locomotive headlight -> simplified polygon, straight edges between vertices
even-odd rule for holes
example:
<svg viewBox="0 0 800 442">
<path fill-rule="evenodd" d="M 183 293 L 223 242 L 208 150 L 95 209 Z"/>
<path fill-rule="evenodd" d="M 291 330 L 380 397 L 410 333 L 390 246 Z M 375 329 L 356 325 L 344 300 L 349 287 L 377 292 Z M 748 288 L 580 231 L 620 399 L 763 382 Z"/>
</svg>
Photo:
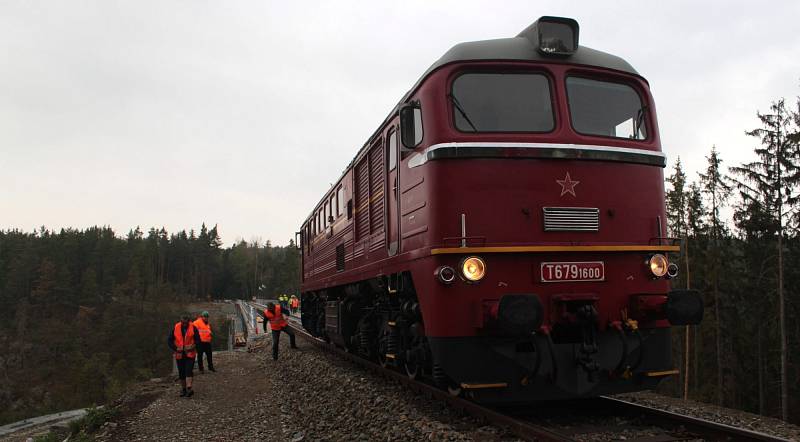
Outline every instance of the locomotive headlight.
<svg viewBox="0 0 800 442">
<path fill-rule="evenodd" d="M 648 265 L 651 272 L 655 277 L 660 278 L 667 274 L 669 264 L 667 259 L 664 255 L 660 254 L 654 254 L 648 261 Z"/>
<path fill-rule="evenodd" d="M 472 282 L 476 282 L 480 280 L 485 276 L 486 268 L 485 262 L 481 258 L 472 256 L 465 259 L 462 262 L 461 268 L 463 277 L 468 281 Z"/>
<path fill-rule="evenodd" d="M 518 36 L 527 38 L 538 50 L 542 54 L 546 56 L 569 56 L 575 53 L 578 49 L 579 24 L 573 19 L 561 17 L 544 16 L 527 28 L 521 32 Z"/>
</svg>

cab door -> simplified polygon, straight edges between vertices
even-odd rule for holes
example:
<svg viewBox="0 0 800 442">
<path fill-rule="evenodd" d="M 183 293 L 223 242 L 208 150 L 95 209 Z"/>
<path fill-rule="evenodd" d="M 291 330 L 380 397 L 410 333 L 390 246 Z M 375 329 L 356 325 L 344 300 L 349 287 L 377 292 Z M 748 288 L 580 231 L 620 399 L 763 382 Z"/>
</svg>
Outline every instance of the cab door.
<svg viewBox="0 0 800 442">
<path fill-rule="evenodd" d="M 386 138 L 386 215 L 386 226 L 387 238 L 386 240 L 388 255 L 393 256 L 397 254 L 399 250 L 399 215 L 400 211 L 399 202 L 399 175 L 398 171 L 399 157 L 397 130 L 393 127 Z"/>
</svg>

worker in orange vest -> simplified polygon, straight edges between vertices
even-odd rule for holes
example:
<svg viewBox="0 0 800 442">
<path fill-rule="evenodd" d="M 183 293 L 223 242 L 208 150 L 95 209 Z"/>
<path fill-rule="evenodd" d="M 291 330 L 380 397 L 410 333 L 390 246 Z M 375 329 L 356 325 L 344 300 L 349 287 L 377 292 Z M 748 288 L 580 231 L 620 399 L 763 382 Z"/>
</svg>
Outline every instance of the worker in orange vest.
<svg viewBox="0 0 800 442">
<path fill-rule="evenodd" d="M 200 340 L 197 346 L 197 363 L 200 373 L 204 373 L 203 354 L 205 353 L 207 357 L 209 371 L 214 372 L 216 371 L 213 364 L 212 351 L 212 332 L 209 320 L 209 315 L 208 311 L 203 311 L 200 317 L 197 318 L 193 323 L 198 331 Z"/>
<path fill-rule="evenodd" d="M 264 316 L 263 327 L 266 334 L 266 325 L 268 321 L 272 332 L 272 349 L 273 361 L 278 359 L 279 338 L 282 331 L 289 335 L 291 348 L 296 350 L 295 336 L 292 330 L 288 327 L 288 323 L 281 311 L 281 307 L 269 302 L 266 309 L 263 312 Z"/>
<path fill-rule="evenodd" d="M 174 325 L 173 329 L 168 338 L 168 346 L 173 352 L 175 358 L 182 389 L 180 397 L 191 397 L 194 393 L 192 388 L 193 374 L 192 370 L 194 365 L 196 354 L 196 344 L 199 333 L 196 327 L 191 323 L 188 315 L 183 315 L 180 321 Z"/>
<path fill-rule="evenodd" d="M 296 315 L 299 305 L 299 299 L 294 295 L 292 295 L 290 299 L 290 308 L 291 314 Z"/>
</svg>

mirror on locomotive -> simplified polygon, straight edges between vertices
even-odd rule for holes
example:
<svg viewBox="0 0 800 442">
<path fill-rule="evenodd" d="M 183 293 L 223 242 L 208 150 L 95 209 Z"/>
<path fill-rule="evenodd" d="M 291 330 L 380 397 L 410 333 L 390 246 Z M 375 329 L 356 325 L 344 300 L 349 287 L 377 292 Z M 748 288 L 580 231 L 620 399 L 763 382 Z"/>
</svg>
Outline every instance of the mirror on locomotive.
<svg viewBox="0 0 800 442">
<path fill-rule="evenodd" d="M 400 118 L 400 122 L 401 142 L 404 148 L 413 149 L 421 143 L 423 136 L 423 132 L 421 110 L 419 102 L 414 102 L 401 107 L 399 112 Z"/>
</svg>

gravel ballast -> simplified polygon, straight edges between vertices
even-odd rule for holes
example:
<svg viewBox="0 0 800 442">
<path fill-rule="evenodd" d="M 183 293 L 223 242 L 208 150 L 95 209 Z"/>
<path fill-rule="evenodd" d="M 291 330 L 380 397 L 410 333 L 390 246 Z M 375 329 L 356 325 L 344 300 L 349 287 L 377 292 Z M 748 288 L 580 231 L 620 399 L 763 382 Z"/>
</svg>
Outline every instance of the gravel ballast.
<svg viewBox="0 0 800 442">
<path fill-rule="evenodd" d="M 319 348 L 298 335 L 298 350 L 289 350 L 287 335 L 281 337 L 280 360 L 272 361 L 268 336 L 260 337 L 249 347 L 251 351 L 220 352 L 214 355 L 218 372 L 195 376 L 196 394 L 190 399 L 178 397 L 179 385 L 170 379 L 154 380 L 132 389 L 112 406 L 122 411 L 117 419 L 103 427 L 96 436 L 101 441 L 199 440 L 220 441 L 245 440 L 274 441 L 410 441 L 425 440 L 448 441 L 510 441 L 519 439 L 509 432 L 458 412 L 438 400 L 417 394 L 401 383 L 375 374 L 337 355 Z M 553 404 L 549 413 L 529 409 L 535 422 L 573 434 L 578 440 L 597 441 L 633 439 L 659 435 L 659 429 L 638 420 L 592 413 L 582 413 L 575 409 L 552 412 L 560 406 Z M 800 440 L 800 432 L 797 427 L 778 420 L 694 402 L 647 393 L 636 393 L 616 396 L 624 400 L 770 434 L 791 440 Z"/>
<path fill-rule="evenodd" d="M 382 440 L 495 441 L 518 440 L 513 436 L 500 429 L 461 415 L 440 402 L 417 395 L 398 383 L 373 374 L 335 355 L 321 350 L 298 337 L 299 350 L 290 350 L 285 335 L 281 340 L 280 360 L 274 362 L 268 352 L 261 353 L 261 363 L 268 376 L 278 379 L 284 387 L 275 391 L 280 408 L 285 434 L 288 440 Z"/>
</svg>

